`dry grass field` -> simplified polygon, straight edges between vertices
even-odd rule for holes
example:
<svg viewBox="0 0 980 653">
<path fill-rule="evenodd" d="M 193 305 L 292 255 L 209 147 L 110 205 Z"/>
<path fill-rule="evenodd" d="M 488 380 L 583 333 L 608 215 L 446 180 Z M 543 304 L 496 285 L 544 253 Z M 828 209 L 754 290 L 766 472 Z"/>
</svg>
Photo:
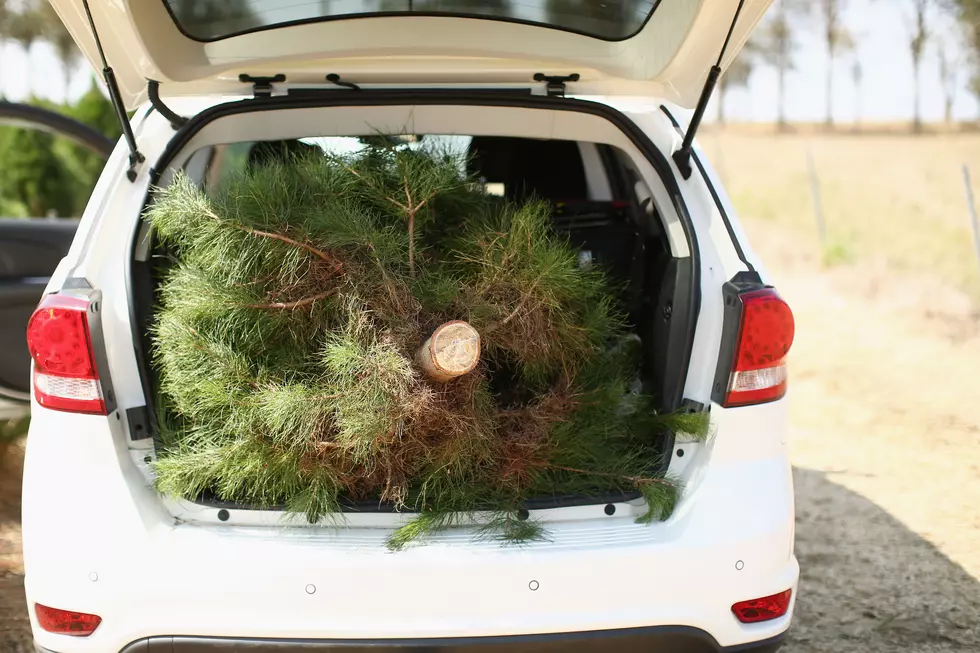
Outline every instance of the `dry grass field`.
<svg viewBox="0 0 980 653">
<path fill-rule="evenodd" d="M 797 317 L 797 337 L 791 356 L 790 408 L 797 497 L 797 551 L 803 572 L 797 613 L 786 653 L 926 653 L 980 650 L 980 391 L 975 379 L 980 360 L 980 266 L 974 253 L 961 170 L 963 162 L 971 167 L 975 195 L 980 191 L 980 134 L 942 134 L 919 137 L 896 134 L 861 136 L 813 133 L 792 135 L 730 131 L 705 135 L 701 142 L 718 168 L 753 243 Z M 828 248 L 820 248 L 806 163 L 809 149 L 818 175 L 828 234 Z"/>
<path fill-rule="evenodd" d="M 827 231 L 828 258 L 832 261 L 858 260 L 902 273 L 936 275 L 980 301 L 980 266 L 973 245 L 961 167 L 966 163 L 971 170 L 975 195 L 980 193 L 980 133 L 946 133 L 917 137 L 904 134 L 865 135 L 813 133 L 781 135 L 737 130 L 707 132 L 700 140 L 719 173 L 741 217 L 772 222 L 797 231 L 800 238 L 818 240 L 807 161 L 808 150 L 818 177 Z"/>
<path fill-rule="evenodd" d="M 791 354 L 792 451 L 797 487 L 797 549 L 803 576 L 787 653 L 944 653 L 980 651 L 980 386 L 975 379 L 980 363 L 980 277 L 965 207 L 960 164 L 970 163 L 980 193 L 980 134 L 942 134 L 914 138 L 896 134 L 866 136 L 805 134 L 777 136 L 757 131 L 708 133 L 700 140 L 725 180 L 753 243 L 797 316 L 797 339 Z M 0 468 L 0 616 L 0 651 L 28 651 L 29 636 L 23 603 L 16 502 L 20 447 L 15 445 Z M 810 148 L 821 181 L 830 245 L 825 251 L 818 243 L 807 178 L 806 148 Z"/>
</svg>

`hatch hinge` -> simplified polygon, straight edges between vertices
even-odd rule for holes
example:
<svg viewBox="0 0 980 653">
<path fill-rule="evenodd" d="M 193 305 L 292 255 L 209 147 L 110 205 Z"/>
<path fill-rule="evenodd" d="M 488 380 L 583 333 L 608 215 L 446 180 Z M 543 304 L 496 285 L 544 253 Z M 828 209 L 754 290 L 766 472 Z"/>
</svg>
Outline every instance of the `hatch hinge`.
<svg viewBox="0 0 980 653">
<path fill-rule="evenodd" d="M 579 82 L 580 76 L 577 72 L 566 76 L 549 76 L 542 73 L 536 73 L 533 78 L 535 82 L 546 82 L 546 88 L 547 96 L 552 97 L 565 97 L 566 82 Z"/>
<path fill-rule="evenodd" d="M 264 97 L 272 97 L 272 83 L 282 83 L 286 81 L 286 74 L 277 74 L 273 76 L 253 76 L 243 73 L 239 75 L 240 82 L 253 84 L 253 96 L 257 98 Z"/>
<path fill-rule="evenodd" d="M 135 182 L 137 176 L 136 167 L 145 160 L 144 155 L 139 152 L 130 121 L 125 108 L 113 70 L 108 63 L 92 15 L 88 0 L 82 0 L 88 23 L 92 31 L 93 36 L 103 67 L 102 73 L 109 97 L 121 127 L 122 133 L 130 152 L 128 159 L 130 164 L 125 176 L 131 182 Z"/>
</svg>

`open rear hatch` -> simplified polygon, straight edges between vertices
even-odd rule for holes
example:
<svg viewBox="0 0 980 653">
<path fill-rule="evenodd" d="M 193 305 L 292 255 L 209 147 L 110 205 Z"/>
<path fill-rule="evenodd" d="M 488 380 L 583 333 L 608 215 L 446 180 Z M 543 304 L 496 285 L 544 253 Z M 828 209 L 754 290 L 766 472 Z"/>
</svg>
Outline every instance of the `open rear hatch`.
<svg viewBox="0 0 980 653">
<path fill-rule="evenodd" d="M 459 95 L 470 89 L 527 89 L 544 74 L 570 81 L 569 93 L 657 97 L 692 107 L 697 102 L 702 113 L 706 87 L 735 56 L 771 0 L 667 0 L 615 3 L 568 0 L 530 0 L 520 3 L 501 2 L 345 1 L 295 3 L 284 0 L 51 0 L 92 65 L 105 70 L 112 95 L 118 82 L 117 110 L 134 108 L 158 92 L 162 97 L 187 95 L 240 96 L 246 89 L 240 77 L 276 79 L 278 84 L 294 88 L 337 87 L 326 78 L 335 75 L 364 89 L 446 89 L 420 92 Z M 595 212 L 585 205 L 581 214 L 571 211 L 558 215 L 557 229 L 576 227 Z M 178 134 L 182 139 L 194 124 L 210 121 L 213 111 L 202 113 Z M 239 110 L 246 114 L 265 104 L 263 99 L 243 103 Z M 143 161 L 130 131 L 131 165 Z M 636 213 L 640 198 L 613 197 L 609 206 L 625 200 Z M 676 185 L 665 160 L 659 170 Z M 602 212 L 600 226 L 608 230 L 609 212 Z M 683 295 L 686 291 L 668 284 L 670 292 Z M 373 101 L 387 95 L 381 90 L 371 94 Z M 525 98 L 545 102 L 550 110 L 552 98 Z M 651 279 L 653 287 L 672 275 Z"/>
<path fill-rule="evenodd" d="M 279 0 L 89 0 L 88 4 L 109 65 L 113 67 L 125 105 L 132 110 L 146 99 L 147 80 L 159 81 L 162 96 L 241 94 L 240 75 L 265 76 L 285 75 L 289 86 L 324 85 L 327 73 L 364 86 L 410 87 L 428 85 L 482 87 L 528 86 L 538 72 L 551 76 L 579 76 L 569 91 L 578 95 L 654 96 L 692 108 L 738 14 L 721 64 L 722 70 L 733 60 L 772 0 L 624 0 L 618 3 L 595 0 L 526 0 L 522 2 L 461 0 L 354 0 L 310 2 Z M 83 0 L 52 0 L 53 5 L 93 67 L 103 68 Z"/>
</svg>

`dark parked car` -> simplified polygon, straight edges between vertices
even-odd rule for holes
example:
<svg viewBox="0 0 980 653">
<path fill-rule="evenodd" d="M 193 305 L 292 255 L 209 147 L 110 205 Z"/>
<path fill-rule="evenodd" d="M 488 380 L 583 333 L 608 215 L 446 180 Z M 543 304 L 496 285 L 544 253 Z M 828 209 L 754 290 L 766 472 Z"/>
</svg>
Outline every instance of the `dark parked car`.
<svg viewBox="0 0 980 653">
<path fill-rule="evenodd" d="M 36 307 L 49 278 L 62 258 L 67 254 L 78 225 L 78 220 L 56 219 L 12 219 L 0 217 L 0 419 L 16 416 L 28 410 L 30 397 L 30 360 L 25 337 L 28 320 Z M 71 139 L 89 149 L 107 157 L 115 143 L 88 126 L 62 115 L 39 107 L 0 101 L 0 123 L 48 131 Z"/>
<path fill-rule="evenodd" d="M 25 338 L 27 323 L 39 300 L 49 278 L 62 258 L 67 254 L 78 224 L 78 220 L 52 219 L 0 219 L 0 415 L 17 413 L 27 409 L 30 396 L 30 359 Z"/>
</svg>

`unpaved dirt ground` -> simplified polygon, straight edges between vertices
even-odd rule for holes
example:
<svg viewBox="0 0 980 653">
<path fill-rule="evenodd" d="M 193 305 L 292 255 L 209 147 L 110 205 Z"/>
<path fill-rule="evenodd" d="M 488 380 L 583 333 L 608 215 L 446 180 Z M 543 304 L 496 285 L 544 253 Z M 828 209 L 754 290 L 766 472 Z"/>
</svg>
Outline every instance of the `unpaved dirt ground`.
<svg viewBox="0 0 980 653">
<path fill-rule="evenodd" d="M 28 653 L 31 642 L 30 629 L 23 593 L 23 570 L 21 557 L 19 524 L 20 510 L 20 481 L 23 452 L 21 443 L 7 444 L 0 442 L 0 653 Z"/>
<path fill-rule="evenodd" d="M 797 317 L 797 338 L 791 362 L 791 408 L 798 511 L 797 546 L 803 577 L 787 653 L 934 653 L 980 651 L 980 384 L 975 381 L 980 362 L 980 317 L 967 298 L 948 284 L 919 275 L 907 278 L 869 260 L 828 269 L 821 268 L 819 251 L 806 248 L 807 239 L 770 221 L 746 221 L 746 228 Z M 0 651 L 27 652 L 30 639 L 23 596 L 18 527 L 19 447 L 13 448 L 0 469 Z"/>
<path fill-rule="evenodd" d="M 965 295 L 942 282 L 920 274 L 907 278 L 872 260 L 823 270 L 819 251 L 797 232 L 782 229 L 772 222 L 746 220 L 746 227 L 782 295 L 794 309 L 798 328 L 790 363 L 792 446 L 797 496 L 797 553 L 803 571 L 799 599 L 787 653 L 930 653 L 980 650 L 980 387 L 975 378 L 980 359 L 980 315 Z"/>
</svg>

